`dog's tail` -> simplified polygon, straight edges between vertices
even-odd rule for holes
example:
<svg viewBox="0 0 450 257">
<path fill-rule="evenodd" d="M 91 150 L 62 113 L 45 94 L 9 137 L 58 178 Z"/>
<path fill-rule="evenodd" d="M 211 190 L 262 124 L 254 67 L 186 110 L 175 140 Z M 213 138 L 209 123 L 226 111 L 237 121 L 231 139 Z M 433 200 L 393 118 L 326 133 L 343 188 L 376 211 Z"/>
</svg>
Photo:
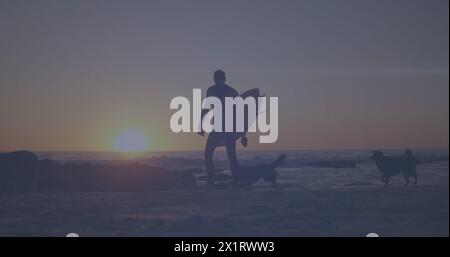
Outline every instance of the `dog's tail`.
<svg viewBox="0 0 450 257">
<path fill-rule="evenodd" d="M 276 167 L 282 164 L 282 163 L 287 156 L 286 154 L 283 154 L 279 156 L 276 160 L 271 163 L 272 168 L 273 167 Z"/>
</svg>

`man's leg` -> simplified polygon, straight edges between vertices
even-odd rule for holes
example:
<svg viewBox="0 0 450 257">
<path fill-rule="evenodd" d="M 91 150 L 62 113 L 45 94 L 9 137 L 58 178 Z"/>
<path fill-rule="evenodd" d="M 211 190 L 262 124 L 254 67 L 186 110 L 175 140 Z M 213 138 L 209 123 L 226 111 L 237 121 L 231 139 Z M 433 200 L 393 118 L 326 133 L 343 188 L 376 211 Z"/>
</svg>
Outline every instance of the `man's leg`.
<svg viewBox="0 0 450 257">
<path fill-rule="evenodd" d="M 216 146 L 215 142 L 215 138 L 214 134 L 209 134 L 205 148 L 205 161 L 206 165 L 207 179 L 208 185 L 213 185 L 214 183 L 214 174 L 215 170 L 213 158 Z"/>
<path fill-rule="evenodd" d="M 235 182 L 238 182 L 239 178 L 239 166 L 236 154 L 236 140 L 234 134 L 230 134 L 225 137 L 227 155 L 229 159 L 230 163 L 230 166 L 233 178 Z"/>
</svg>

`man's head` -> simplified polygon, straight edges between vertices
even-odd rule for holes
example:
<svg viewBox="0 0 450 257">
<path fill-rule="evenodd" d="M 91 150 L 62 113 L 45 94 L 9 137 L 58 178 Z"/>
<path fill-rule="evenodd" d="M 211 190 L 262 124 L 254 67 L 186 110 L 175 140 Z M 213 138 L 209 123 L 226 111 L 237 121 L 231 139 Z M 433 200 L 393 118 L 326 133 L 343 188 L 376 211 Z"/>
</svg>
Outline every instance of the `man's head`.
<svg viewBox="0 0 450 257">
<path fill-rule="evenodd" d="M 217 70 L 216 72 L 215 70 L 213 77 L 214 77 L 214 81 L 216 85 L 224 84 L 226 79 L 225 74 L 226 73 L 222 70 Z"/>
</svg>

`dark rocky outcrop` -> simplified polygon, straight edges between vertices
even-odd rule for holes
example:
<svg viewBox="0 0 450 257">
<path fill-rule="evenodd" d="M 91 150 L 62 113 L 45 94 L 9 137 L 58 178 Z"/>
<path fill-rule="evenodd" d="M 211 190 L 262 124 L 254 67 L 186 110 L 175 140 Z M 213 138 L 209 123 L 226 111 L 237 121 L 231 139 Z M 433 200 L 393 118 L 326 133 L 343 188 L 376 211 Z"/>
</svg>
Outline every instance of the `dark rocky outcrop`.
<svg viewBox="0 0 450 257">
<path fill-rule="evenodd" d="M 36 191 L 77 191 L 82 192 L 105 191 L 128 191 L 132 192 L 156 190 L 167 190 L 193 188 L 196 186 L 196 177 L 189 171 L 172 171 L 157 167 L 153 167 L 135 163 L 122 165 L 113 165 L 86 163 L 68 163 L 61 165 L 54 161 L 49 159 L 45 159 L 39 160 L 33 153 L 25 151 L 19 151 L 17 152 L 0 154 L 0 192 L 7 193 L 14 193 Z"/>
<path fill-rule="evenodd" d="M 26 151 L 15 151 L 17 152 L 5 153 L 0 153 L 0 192 L 5 193 L 23 193 L 32 191 L 36 190 L 38 185 L 37 181 L 39 170 L 39 163 L 38 159 L 32 152 Z"/>
<path fill-rule="evenodd" d="M 151 167 L 139 164 L 130 164 L 117 166 L 113 166 L 102 164 L 93 164 L 87 163 L 83 164 L 73 163 L 69 163 L 61 166 L 62 178 L 60 184 L 64 185 L 64 189 L 68 191 L 138 191 L 165 190 L 189 188 L 195 187 L 196 181 L 192 173 L 181 171 L 172 171 L 157 167 Z"/>
<path fill-rule="evenodd" d="M 62 183 L 62 177 L 61 166 L 56 162 L 52 160 L 48 159 L 39 160 L 39 170 L 38 175 L 37 186 L 38 190 L 43 191 L 55 191 L 62 190 L 64 185 Z"/>
</svg>

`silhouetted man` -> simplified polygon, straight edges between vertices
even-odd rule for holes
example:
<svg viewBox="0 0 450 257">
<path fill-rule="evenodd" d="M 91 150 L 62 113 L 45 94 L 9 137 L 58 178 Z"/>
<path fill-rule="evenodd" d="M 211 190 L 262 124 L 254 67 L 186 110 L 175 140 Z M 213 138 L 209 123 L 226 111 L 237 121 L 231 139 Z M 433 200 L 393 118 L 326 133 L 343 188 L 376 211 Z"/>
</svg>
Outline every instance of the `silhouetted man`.
<svg viewBox="0 0 450 257">
<path fill-rule="evenodd" d="M 225 145 L 228 158 L 229 158 L 231 171 L 235 182 L 237 181 L 237 174 L 239 166 L 236 155 L 236 133 L 232 132 L 216 132 L 214 131 L 209 134 L 205 148 L 205 153 L 206 169 L 208 177 L 208 185 L 214 184 L 214 173 L 215 169 L 213 160 L 213 156 L 217 146 Z M 237 91 L 225 83 L 226 78 L 225 76 L 225 72 L 221 70 L 214 71 L 214 80 L 215 84 L 207 89 L 207 97 L 213 96 L 219 98 L 222 104 L 222 131 L 225 131 L 225 97 L 235 97 L 239 96 Z M 201 117 L 203 121 L 203 118 L 210 110 L 203 110 Z M 199 134 L 203 136 L 204 132 L 203 129 Z"/>
</svg>

